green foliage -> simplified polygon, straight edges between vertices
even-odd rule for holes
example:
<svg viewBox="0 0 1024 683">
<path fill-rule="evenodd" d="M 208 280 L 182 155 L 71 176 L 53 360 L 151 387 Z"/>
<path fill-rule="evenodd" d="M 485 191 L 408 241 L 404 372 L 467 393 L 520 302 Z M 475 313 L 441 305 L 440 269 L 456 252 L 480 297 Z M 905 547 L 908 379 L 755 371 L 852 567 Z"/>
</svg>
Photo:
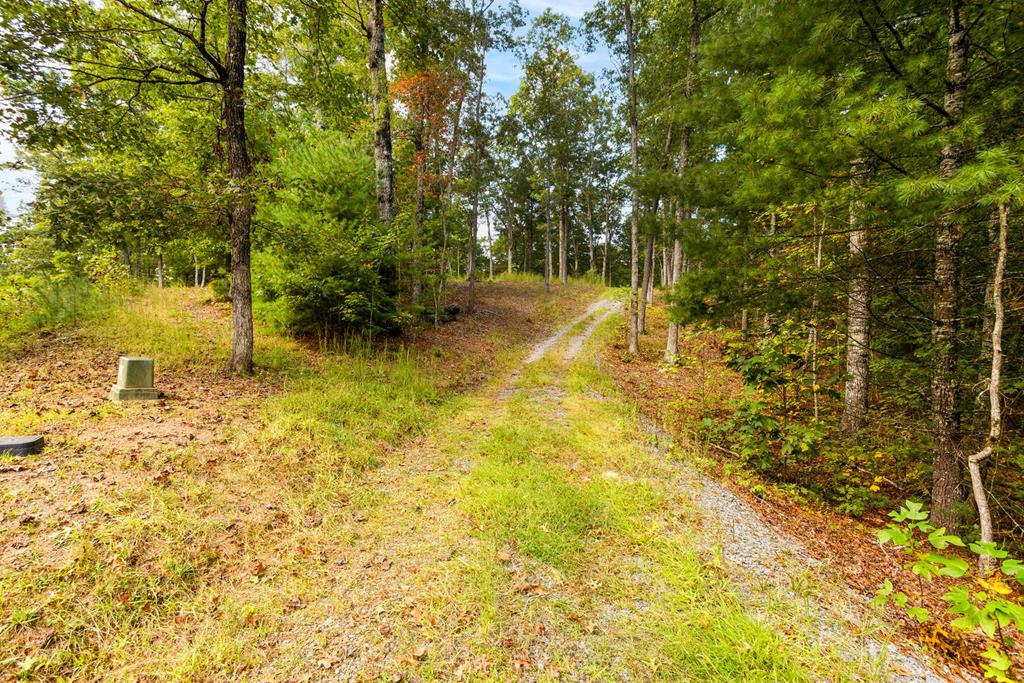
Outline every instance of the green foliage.
<svg viewBox="0 0 1024 683">
<path fill-rule="evenodd" d="M 819 454 L 827 429 L 821 422 L 803 422 L 794 418 L 799 407 L 821 388 L 816 385 L 805 354 L 807 333 L 804 327 L 791 320 L 785 320 L 775 333 L 765 335 L 751 342 L 735 339 L 729 345 L 726 359 L 728 365 L 739 372 L 749 386 L 744 394 L 735 398 L 733 412 L 720 422 L 706 417 L 703 425 L 712 439 L 726 442 L 760 472 L 767 473 L 779 470 L 791 461 L 805 459 Z"/>
<path fill-rule="evenodd" d="M 25 335 L 38 331 L 74 325 L 107 315 L 132 287 L 114 252 L 105 251 L 88 258 L 76 253 L 54 249 L 52 241 L 34 230 L 18 238 L 17 247 L 0 259 L 0 319 L 5 320 L 0 332 L 0 346 L 17 347 L 25 341 Z"/>
<path fill-rule="evenodd" d="M 269 197 L 262 216 L 267 230 L 263 248 L 254 260 L 254 290 L 262 303 L 256 307 L 270 323 L 294 332 L 357 329 L 367 329 L 372 332 L 393 331 L 407 319 L 398 308 L 397 291 L 393 276 L 395 233 L 374 220 L 373 187 L 373 161 L 362 144 L 337 132 L 311 130 L 306 137 L 296 139 L 269 169 L 277 185 Z"/>
<path fill-rule="evenodd" d="M 990 646 L 981 654 L 985 676 L 1000 682 L 1011 682 L 1011 663 L 1004 650 L 1011 642 L 1011 632 L 1003 630 L 1012 625 L 1019 632 L 1024 631 L 1024 608 L 1019 597 L 1005 582 L 1006 578 L 1024 586 L 1024 564 L 993 543 L 965 543 L 959 536 L 947 533 L 945 528 L 936 528 L 929 522 L 929 514 L 921 503 L 907 500 L 898 510 L 888 513 L 894 522 L 875 533 L 882 544 L 890 544 L 903 553 L 906 559 L 905 566 L 922 580 L 930 582 L 937 577 L 965 580 L 942 595 L 949 614 L 955 617 L 951 622 L 954 627 L 966 631 L 980 630 L 989 640 Z M 929 621 L 935 616 L 903 592 L 896 591 L 891 581 L 887 578 L 883 586 L 877 591 L 873 603 L 879 607 L 891 602 L 921 623 Z M 975 557 L 1002 561 L 994 576 L 979 574 L 971 576 L 971 566 L 964 558 L 950 553 L 950 549 L 967 547 Z M 978 591 L 965 582 L 969 579 L 982 589 Z"/>
<path fill-rule="evenodd" d="M 747 383 L 761 389 L 766 390 L 792 384 L 795 380 L 807 374 L 805 356 L 796 350 L 806 338 L 806 330 L 791 319 L 786 319 L 775 333 L 763 335 L 752 343 L 737 341 L 730 344 L 726 358 L 728 365 L 739 372 Z"/>
</svg>

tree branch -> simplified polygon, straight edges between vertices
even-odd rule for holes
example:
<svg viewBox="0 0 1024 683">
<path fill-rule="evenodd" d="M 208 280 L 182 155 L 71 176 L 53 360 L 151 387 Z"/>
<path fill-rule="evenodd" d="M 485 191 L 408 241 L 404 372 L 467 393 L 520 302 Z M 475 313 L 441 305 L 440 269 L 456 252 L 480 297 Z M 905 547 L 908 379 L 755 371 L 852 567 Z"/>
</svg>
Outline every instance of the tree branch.
<svg viewBox="0 0 1024 683">
<path fill-rule="evenodd" d="M 204 0 L 203 7 L 199 19 L 201 40 L 191 31 L 184 29 L 145 10 L 136 6 L 127 0 L 115 0 L 119 5 L 143 17 L 152 22 L 162 26 L 187 40 L 192 44 L 203 59 L 213 68 L 219 80 L 213 82 L 219 82 L 226 78 L 227 72 L 225 66 L 214 56 L 208 50 L 205 42 L 206 20 L 208 1 Z"/>
<path fill-rule="evenodd" d="M 924 104 L 947 120 L 951 119 L 949 113 L 941 106 L 933 102 L 922 93 L 908 80 L 903 72 L 895 63 L 890 56 L 873 25 L 867 19 L 862 9 L 858 9 L 858 13 L 864 25 L 867 29 L 873 41 L 878 48 L 881 55 L 891 71 L 902 81 L 915 97 L 916 97 Z"/>
</svg>

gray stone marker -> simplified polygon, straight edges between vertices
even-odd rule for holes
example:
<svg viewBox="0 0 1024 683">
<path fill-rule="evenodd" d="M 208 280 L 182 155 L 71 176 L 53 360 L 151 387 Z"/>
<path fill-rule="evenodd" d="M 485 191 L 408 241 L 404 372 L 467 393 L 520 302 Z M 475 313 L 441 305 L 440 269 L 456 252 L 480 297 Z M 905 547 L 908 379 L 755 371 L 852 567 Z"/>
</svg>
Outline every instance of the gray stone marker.
<svg viewBox="0 0 1024 683">
<path fill-rule="evenodd" d="M 131 357 L 120 357 L 117 384 L 112 387 L 110 396 L 111 400 L 116 402 L 134 400 L 154 400 L 159 397 L 159 393 L 154 387 L 154 363 L 151 358 Z"/>
<path fill-rule="evenodd" d="M 41 436 L 27 436 L 25 437 L 0 437 L 0 454 L 23 455 L 28 455 L 40 453 L 44 445 L 44 438 Z"/>
</svg>

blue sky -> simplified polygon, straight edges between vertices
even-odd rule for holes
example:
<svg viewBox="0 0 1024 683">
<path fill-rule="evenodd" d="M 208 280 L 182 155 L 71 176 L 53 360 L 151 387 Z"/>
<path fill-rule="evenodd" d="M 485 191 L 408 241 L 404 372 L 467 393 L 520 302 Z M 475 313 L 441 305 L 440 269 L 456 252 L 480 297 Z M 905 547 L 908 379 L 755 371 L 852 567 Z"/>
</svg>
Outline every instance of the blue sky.
<svg viewBox="0 0 1024 683">
<path fill-rule="evenodd" d="M 4 169 L 0 171 L 0 191 L 3 197 L 5 208 L 8 212 L 16 212 L 20 204 L 31 200 L 33 195 L 34 179 L 34 174 L 27 171 L 16 171 Z M 0 163 L 8 163 L 16 160 L 16 151 L 14 145 L 5 138 L 0 138 Z"/>
<path fill-rule="evenodd" d="M 522 71 L 515 57 L 511 53 L 491 51 L 487 59 L 488 69 L 486 83 L 486 88 L 489 94 L 503 94 L 506 98 L 516 91 Z M 520 0 L 520 4 L 528 14 L 526 29 L 532 19 L 550 8 L 569 17 L 577 26 L 584 14 L 592 9 L 595 4 L 594 0 L 565 0 L 557 4 L 541 0 Z M 582 68 L 599 76 L 601 71 L 610 66 L 610 59 L 607 50 L 601 46 L 592 53 L 577 52 L 576 59 Z"/>
<path fill-rule="evenodd" d="M 502 94 L 507 98 L 516 91 L 522 71 L 515 56 L 510 53 L 493 51 L 488 55 L 486 89 L 489 94 Z M 32 173 L 25 171 L 0 170 L 0 188 L 7 210 L 15 213 L 21 204 L 32 199 L 35 178 Z M 566 15 L 577 24 L 584 14 L 594 7 L 594 0 L 564 0 L 557 4 L 541 0 L 520 0 L 520 4 L 528 14 L 527 24 L 535 17 L 549 8 Z M 610 59 L 606 49 L 601 48 L 592 53 L 577 52 L 577 60 L 581 67 L 599 76 L 602 70 L 610 66 Z M 0 134 L 0 163 L 7 163 L 16 160 L 16 150 L 13 144 Z"/>
</svg>

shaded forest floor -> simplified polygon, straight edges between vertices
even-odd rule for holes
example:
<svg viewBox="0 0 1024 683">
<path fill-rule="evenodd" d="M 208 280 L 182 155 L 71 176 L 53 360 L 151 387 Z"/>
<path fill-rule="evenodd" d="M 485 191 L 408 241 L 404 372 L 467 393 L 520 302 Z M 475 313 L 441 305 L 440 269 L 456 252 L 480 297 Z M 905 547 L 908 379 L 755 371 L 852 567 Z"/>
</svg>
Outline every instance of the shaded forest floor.
<svg viewBox="0 0 1024 683">
<path fill-rule="evenodd" d="M 483 284 L 478 314 L 403 340 L 299 342 L 261 332 L 256 376 L 241 381 L 219 374 L 228 332 L 226 311 L 194 290 L 155 290 L 79 330 L 41 336 L 4 365 L 0 380 L 0 433 L 44 433 L 49 447 L 39 456 L 0 458 L 0 674 L 8 678 L 91 680 L 930 680 L 924 661 L 893 652 L 876 617 L 855 604 L 841 581 L 811 562 L 807 551 L 761 523 L 774 513 L 705 479 L 688 464 L 693 454 L 644 418 L 608 375 L 608 365 L 629 384 L 613 359 L 621 321 L 610 301 L 585 309 L 602 293 L 579 283 L 545 296 L 537 283 Z M 164 400 L 149 404 L 115 405 L 106 401 L 119 353 L 153 355 Z"/>
</svg>

